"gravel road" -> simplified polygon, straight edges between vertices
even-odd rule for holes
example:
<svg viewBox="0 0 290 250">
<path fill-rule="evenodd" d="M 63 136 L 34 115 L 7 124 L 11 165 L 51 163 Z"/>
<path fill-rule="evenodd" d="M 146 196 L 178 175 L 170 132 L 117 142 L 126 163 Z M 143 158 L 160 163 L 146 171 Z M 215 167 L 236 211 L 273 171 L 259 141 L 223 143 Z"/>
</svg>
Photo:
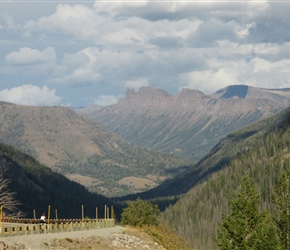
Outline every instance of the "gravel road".
<svg viewBox="0 0 290 250">
<path fill-rule="evenodd" d="M 25 249 L 34 250 L 49 249 L 47 246 L 50 241 L 54 239 L 63 239 L 67 238 L 72 239 L 78 239 L 90 237 L 95 236 L 104 238 L 108 238 L 115 234 L 121 234 L 123 231 L 123 227 L 119 226 L 116 226 L 111 228 L 105 228 L 89 230 L 71 232 L 55 233 L 39 234 L 29 235 L 6 237 L 0 238 L 0 242 L 4 242 L 7 246 L 15 246 L 16 250 L 21 249 L 25 246 L 24 250 Z"/>
</svg>

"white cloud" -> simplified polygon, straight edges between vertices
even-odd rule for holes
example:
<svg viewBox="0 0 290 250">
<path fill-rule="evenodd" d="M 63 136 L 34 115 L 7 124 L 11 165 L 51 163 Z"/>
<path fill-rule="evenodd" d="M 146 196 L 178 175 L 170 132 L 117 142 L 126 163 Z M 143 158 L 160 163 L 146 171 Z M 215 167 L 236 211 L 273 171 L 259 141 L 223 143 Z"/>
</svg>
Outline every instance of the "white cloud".
<svg viewBox="0 0 290 250">
<path fill-rule="evenodd" d="M 32 14 L 26 13 L 24 18 L 19 18 L 8 11 L 0 16 L 1 45 L 6 46 L 0 52 L 0 56 L 5 59 L 0 66 L 3 82 L 23 81 L 28 82 L 40 82 L 45 85 L 52 83 L 67 95 L 66 103 L 72 103 L 76 100 L 94 100 L 94 93 L 105 96 L 98 99 L 112 100 L 126 88 L 138 88 L 145 86 L 157 87 L 174 92 L 183 87 L 198 89 L 207 93 L 211 93 L 219 88 L 234 84 L 249 84 L 255 86 L 287 86 L 289 80 L 290 37 L 289 33 L 290 25 L 289 4 L 270 2 L 266 0 L 257 2 L 249 1 L 218 2 L 214 1 L 171 1 L 123 1 L 95 1 L 94 5 L 90 3 L 49 3 L 50 8 Z M 39 4 L 38 8 L 45 8 L 46 4 Z M 78 107 L 84 104 L 71 104 Z M 72 89 L 71 86 L 80 86 Z M 22 12 L 14 10 L 18 14 Z"/>
<path fill-rule="evenodd" d="M 50 47 L 48 47 L 42 51 L 40 51 L 36 49 L 32 49 L 28 47 L 23 47 L 19 49 L 19 51 L 10 52 L 5 58 L 6 62 L 17 65 L 33 64 L 40 63 L 50 63 L 55 62 L 56 58 L 56 54 L 54 48 Z"/>
<path fill-rule="evenodd" d="M 55 105 L 59 105 L 62 98 L 56 95 L 54 89 L 50 89 L 46 86 L 41 87 L 29 84 L 9 89 L 4 89 L 0 91 L 0 100 L 17 104 L 24 105 L 40 106 L 41 105 L 50 106 Z"/>
<path fill-rule="evenodd" d="M 67 69 L 61 74 L 58 72 L 59 75 L 50 80 L 52 83 L 61 85 L 70 86 L 83 86 L 87 85 L 96 84 L 100 81 L 102 75 L 97 72 L 94 72 L 91 68 L 85 65 L 86 66 L 82 67 L 70 70 L 71 69 Z"/>
<path fill-rule="evenodd" d="M 102 17 L 98 16 L 94 10 L 82 5 L 78 4 L 72 6 L 68 4 L 58 4 L 55 13 L 51 15 L 46 17 L 42 17 L 37 21 L 32 20 L 27 22 L 25 26 L 25 30 L 32 32 L 48 32 L 57 33 L 72 34 L 76 38 L 84 40 L 90 40 L 93 38 L 98 36 L 99 32 L 99 28 L 106 24 L 106 20 Z"/>
<path fill-rule="evenodd" d="M 111 95 L 102 95 L 98 97 L 94 102 L 94 103 L 99 105 L 102 106 L 106 106 L 117 103 L 119 98 L 121 97 L 119 95 L 118 97 Z"/>
<path fill-rule="evenodd" d="M 99 72 L 98 64 L 97 61 L 99 52 L 98 49 L 86 48 L 74 54 L 65 54 L 59 66 L 54 68 L 53 76 L 52 77 L 51 82 L 62 85 L 73 86 L 79 85 L 79 86 L 83 85 L 98 84 L 102 77 L 102 76 Z"/>
<path fill-rule="evenodd" d="M 270 61 L 263 58 L 255 57 L 250 60 L 246 60 L 242 58 L 234 60 L 220 60 L 212 58 L 207 61 L 208 69 L 197 71 L 191 71 L 180 75 L 179 80 L 178 78 L 179 89 L 186 88 L 196 89 L 208 94 L 227 86 L 235 84 L 243 84 L 257 87 L 272 88 L 284 88 L 290 86 L 290 59 L 284 59 L 276 61 Z"/>
<path fill-rule="evenodd" d="M 223 68 L 215 70 L 211 70 L 195 71 L 187 73 L 181 75 L 179 81 L 180 89 L 185 88 L 197 89 L 207 94 L 211 93 L 212 89 L 217 89 L 222 88 L 226 86 L 234 84 L 238 84 L 237 72 L 234 72 L 230 70 Z"/>
<path fill-rule="evenodd" d="M 6 27 L 9 31 L 10 29 L 13 30 L 19 28 L 19 25 L 16 25 L 14 21 L 13 16 L 10 15 L 6 13 L 1 12 L 3 13 L 0 13 L 0 19 L 2 19 L 3 20 L 5 24 L 4 23 L 5 27 L 4 25 L 3 28 Z"/>
<path fill-rule="evenodd" d="M 166 19 L 171 20 L 186 19 L 194 17 L 205 19 L 214 16 L 221 19 L 226 20 L 237 18 L 251 19 L 258 15 L 262 15 L 266 11 L 269 6 L 266 0 L 256 3 L 249 1 L 236 1 L 232 2 L 210 1 L 185 1 L 181 2 L 175 1 L 125 1 L 119 0 L 107 2 L 101 2 L 97 0 L 94 5 L 94 7 L 98 14 L 118 19 L 127 18 L 134 16 L 136 16 L 153 21 Z"/>
</svg>

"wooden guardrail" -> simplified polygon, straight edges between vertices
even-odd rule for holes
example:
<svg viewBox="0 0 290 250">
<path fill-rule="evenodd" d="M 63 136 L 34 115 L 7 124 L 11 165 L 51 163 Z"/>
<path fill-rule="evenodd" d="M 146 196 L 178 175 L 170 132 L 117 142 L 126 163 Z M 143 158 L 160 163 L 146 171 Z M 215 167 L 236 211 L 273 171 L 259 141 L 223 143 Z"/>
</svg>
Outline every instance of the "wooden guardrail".
<svg viewBox="0 0 290 250">
<path fill-rule="evenodd" d="M 81 220 L 57 220 L 57 223 L 51 223 L 52 219 L 49 224 L 42 224 L 44 225 L 39 224 L 39 220 L 37 220 L 37 224 L 30 222 L 32 219 L 28 219 L 30 221 L 23 222 L 17 221 L 17 223 L 28 223 L 33 225 L 26 225 L 4 226 L 2 224 L 2 228 L 0 228 L 0 236 L 2 237 L 18 235 L 29 235 L 45 233 L 50 233 L 69 232 L 85 230 L 114 227 L 115 225 L 115 219 Z M 11 222 L 13 221 L 8 221 Z"/>
<path fill-rule="evenodd" d="M 7 217 L 3 217 L 2 220 L 2 222 L 13 223 L 33 224 L 41 224 L 40 219 L 23 218 Z M 65 223 L 69 223 L 74 222 L 72 223 L 83 222 L 87 222 L 96 221 L 96 219 L 49 219 L 49 223 L 47 224 L 56 224 Z"/>
</svg>

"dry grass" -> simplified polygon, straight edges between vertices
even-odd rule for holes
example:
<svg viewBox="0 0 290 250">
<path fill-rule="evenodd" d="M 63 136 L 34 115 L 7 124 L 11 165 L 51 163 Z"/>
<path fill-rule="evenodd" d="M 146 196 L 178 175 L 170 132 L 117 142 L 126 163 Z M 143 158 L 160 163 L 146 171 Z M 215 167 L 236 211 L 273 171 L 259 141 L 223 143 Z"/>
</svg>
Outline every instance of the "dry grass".
<svg viewBox="0 0 290 250">
<path fill-rule="evenodd" d="M 143 231 L 145 232 L 153 238 L 158 244 L 162 245 L 165 249 L 170 250 L 193 250 L 193 247 L 189 244 L 188 244 L 184 238 L 179 236 L 170 228 L 169 228 L 162 224 L 157 225 L 159 226 L 147 226 L 143 227 Z"/>
<path fill-rule="evenodd" d="M 77 174 L 67 174 L 66 176 L 67 178 L 87 187 L 90 186 L 99 185 L 103 183 L 103 182 L 95 178 L 90 177 Z"/>
<path fill-rule="evenodd" d="M 119 184 L 124 185 L 131 186 L 135 188 L 133 189 L 138 189 L 151 188 L 156 186 L 157 184 L 157 183 L 149 179 L 144 178 L 140 178 L 131 176 L 129 177 L 125 177 L 118 181 Z"/>
</svg>

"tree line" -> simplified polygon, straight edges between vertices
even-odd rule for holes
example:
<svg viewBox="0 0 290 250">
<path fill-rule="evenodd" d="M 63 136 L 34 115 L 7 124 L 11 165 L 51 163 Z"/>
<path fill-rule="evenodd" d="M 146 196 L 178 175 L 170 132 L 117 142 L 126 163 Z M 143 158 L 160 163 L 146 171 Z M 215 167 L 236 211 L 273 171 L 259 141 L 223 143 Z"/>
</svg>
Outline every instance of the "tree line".
<svg viewBox="0 0 290 250">
<path fill-rule="evenodd" d="M 227 215 L 225 215 L 217 231 L 217 236 L 214 236 L 214 241 L 219 249 L 265 249 L 269 250 L 290 249 L 290 170 L 286 170 L 281 176 L 277 187 L 272 197 L 273 202 L 275 206 L 275 214 L 273 217 L 267 209 L 261 210 L 259 208 L 259 202 L 260 196 L 255 186 L 251 184 L 250 176 L 244 176 L 242 183 L 238 189 L 236 195 L 231 201 L 231 212 Z"/>
</svg>

